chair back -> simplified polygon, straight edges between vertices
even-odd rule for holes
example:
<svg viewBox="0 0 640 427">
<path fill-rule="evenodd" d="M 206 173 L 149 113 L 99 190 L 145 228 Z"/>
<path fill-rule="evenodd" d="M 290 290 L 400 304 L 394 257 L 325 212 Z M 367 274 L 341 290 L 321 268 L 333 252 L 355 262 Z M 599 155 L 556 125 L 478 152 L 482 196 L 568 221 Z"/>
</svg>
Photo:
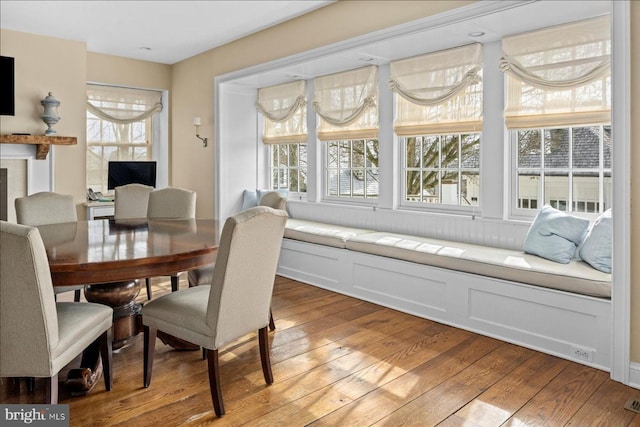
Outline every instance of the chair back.
<svg viewBox="0 0 640 427">
<path fill-rule="evenodd" d="M 174 187 L 171 187 L 153 191 L 149 195 L 147 218 L 154 219 L 186 219 L 195 218 L 196 204 L 196 193 L 190 190 Z"/>
<path fill-rule="evenodd" d="M 287 204 L 287 198 L 279 192 L 273 191 L 265 194 L 259 201 L 258 206 L 267 206 L 273 208 L 273 209 L 286 210 Z"/>
<path fill-rule="evenodd" d="M 71 222 L 77 222 L 77 213 L 74 201 L 73 196 L 60 194 L 52 192 L 40 192 L 28 196 L 15 199 L 15 205 L 17 221 L 20 224 L 33 226 Z"/>
<path fill-rule="evenodd" d="M 154 189 L 153 187 L 136 183 L 120 186 L 115 188 L 114 219 L 121 219 L 146 218 L 148 207 L 149 195 Z"/>
<path fill-rule="evenodd" d="M 0 343 L 0 377 L 34 376 L 39 377 L 49 377 L 53 375 L 51 363 L 53 349 L 57 346 L 59 338 L 57 314 L 52 283 L 46 251 L 38 229 L 32 227 L 0 221 Z"/>
<path fill-rule="evenodd" d="M 254 207 L 239 213 L 227 219 L 223 228 L 219 249 L 214 268 L 207 313 L 207 323 L 215 333 L 214 343 L 217 348 L 247 333 L 265 327 L 269 322 L 269 318 L 272 294 L 283 234 L 288 215 L 283 211 L 265 207 Z"/>
</svg>

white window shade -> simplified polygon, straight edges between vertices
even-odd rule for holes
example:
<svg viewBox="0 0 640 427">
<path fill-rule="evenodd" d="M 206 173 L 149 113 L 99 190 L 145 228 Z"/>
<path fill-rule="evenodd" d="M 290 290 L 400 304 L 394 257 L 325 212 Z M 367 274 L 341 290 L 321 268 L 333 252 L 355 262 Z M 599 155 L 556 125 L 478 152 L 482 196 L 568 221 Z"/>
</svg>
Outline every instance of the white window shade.
<svg viewBox="0 0 640 427">
<path fill-rule="evenodd" d="M 610 75 L 610 19 L 608 15 L 601 17 L 503 38 L 503 56 L 499 66 L 507 75 L 507 105 L 505 111 L 505 122 L 509 129 L 610 123 L 611 94 Z"/>
<path fill-rule="evenodd" d="M 314 79 L 314 100 L 312 106 L 320 117 L 318 128 L 318 139 L 323 140 L 338 140 L 353 139 L 376 138 L 378 134 L 377 81 L 377 67 L 370 66 L 363 68 L 320 77 Z"/>
<path fill-rule="evenodd" d="M 289 83 L 258 89 L 258 95 L 257 108 L 264 116 L 263 143 L 268 144 L 302 143 L 306 142 L 307 135 L 306 118 L 306 83 L 303 79 Z"/>
<path fill-rule="evenodd" d="M 482 126 L 482 47 L 479 43 L 464 46 L 392 62 L 390 66 L 391 75 L 390 87 L 396 94 L 396 116 L 394 127 L 396 134 L 403 136 L 443 133 L 474 132 L 480 131 Z"/>
<path fill-rule="evenodd" d="M 93 114 L 103 120 L 119 124 L 128 124 L 144 120 L 156 113 L 162 111 L 161 92 L 155 91 L 117 87 L 94 85 L 87 85 L 87 109 Z"/>
</svg>

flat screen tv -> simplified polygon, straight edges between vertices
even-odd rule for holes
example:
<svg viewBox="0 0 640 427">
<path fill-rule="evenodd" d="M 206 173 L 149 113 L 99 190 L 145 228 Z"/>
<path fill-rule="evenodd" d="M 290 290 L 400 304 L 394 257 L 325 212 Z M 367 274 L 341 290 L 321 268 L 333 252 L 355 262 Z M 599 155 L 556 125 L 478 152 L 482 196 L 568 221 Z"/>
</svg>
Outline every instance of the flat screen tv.
<svg viewBox="0 0 640 427">
<path fill-rule="evenodd" d="M 135 183 L 156 187 L 156 161 L 110 161 L 108 164 L 108 190 L 112 190 L 120 186 Z"/>
<path fill-rule="evenodd" d="M 14 68 L 14 58 L 12 57 L 0 56 L 0 115 L 15 116 L 15 84 L 14 77 L 15 73 Z"/>
</svg>

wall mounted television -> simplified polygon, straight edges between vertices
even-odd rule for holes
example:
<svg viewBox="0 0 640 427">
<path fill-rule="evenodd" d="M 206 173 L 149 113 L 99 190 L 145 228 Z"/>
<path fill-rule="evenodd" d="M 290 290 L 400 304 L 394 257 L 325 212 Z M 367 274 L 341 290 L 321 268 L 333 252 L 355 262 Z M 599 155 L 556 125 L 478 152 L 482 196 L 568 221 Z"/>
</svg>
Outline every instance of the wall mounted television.
<svg viewBox="0 0 640 427">
<path fill-rule="evenodd" d="M 15 62 L 13 57 L 0 56 L 0 115 L 15 116 Z"/>
<path fill-rule="evenodd" d="M 157 163 L 154 161 L 109 161 L 108 166 L 108 190 L 112 190 L 119 186 L 135 183 L 156 187 L 156 169 Z"/>
</svg>

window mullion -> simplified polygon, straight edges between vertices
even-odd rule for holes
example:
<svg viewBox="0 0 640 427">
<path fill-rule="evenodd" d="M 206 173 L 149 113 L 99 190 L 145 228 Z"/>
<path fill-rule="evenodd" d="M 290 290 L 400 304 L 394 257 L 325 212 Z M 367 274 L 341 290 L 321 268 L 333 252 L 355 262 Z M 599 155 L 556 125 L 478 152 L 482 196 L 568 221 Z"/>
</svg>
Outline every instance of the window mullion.
<svg viewBox="0 0 640 427">
<path fill-rule="evenodd" d="M 569 146 L 568 148 L 569 152 L 569 156 L 568 163 L 569 161 L 568 180 L 568 186 L 569 184 L 568 195 L 569 195 L 567 203 L 568 204 L 567 211 L 570 212 L 574 211 L 574 202 L 575 204 L 573 193 L 574 193 L 573 189 L 574 173 L 575 171 L 573 161 L 573 127 L 569 127 L 569 133 L 568 131 L 569 139 Z"/>
</svg>

